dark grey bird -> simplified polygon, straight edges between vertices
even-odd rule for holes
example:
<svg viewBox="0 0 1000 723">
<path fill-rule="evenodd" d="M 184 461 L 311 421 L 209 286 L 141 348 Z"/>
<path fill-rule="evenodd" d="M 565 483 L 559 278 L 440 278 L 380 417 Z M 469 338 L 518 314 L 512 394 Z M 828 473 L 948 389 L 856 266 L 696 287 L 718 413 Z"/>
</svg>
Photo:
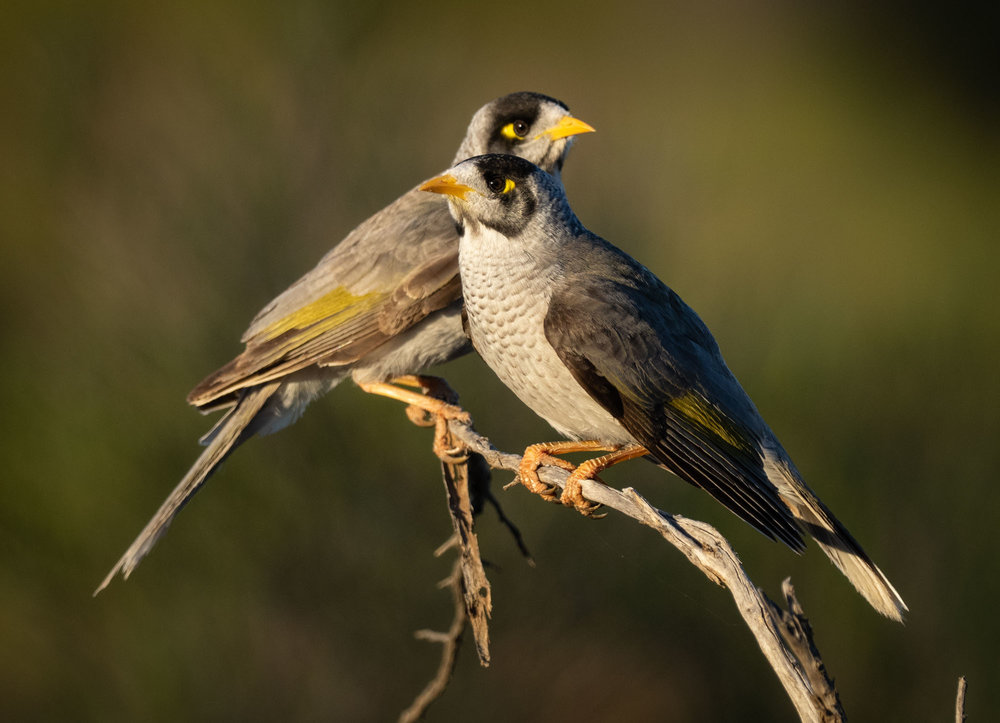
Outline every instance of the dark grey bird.
<svg viewBox="0 0 1000 723">
<path fill-rule="evenodd" d="M 804 482 L 789 457 L 725 363 L 714 338 L 697 314 L 646 267 L 581 225 L 568 203 L 560 180 L 525 160 L 507 155 L 488 155 L 464 161 L 421 188 L 447 196 L 461 232 L 460 261 L 467 326 L 474 347 L 501 380 L 527 405 L 571 441 L 529 446 L 518 476 L 528 488 L 552 499 L 555 493 L 539 481 L 536 470 L 542 461 L 573 467 L 550 454 L 600 449 L 611 453 L 582 463 L 570 476 L 560 500 L 588 515 L 595 507 L 582 496 L 579 482 L 620 461 L 643 456 L 708 493 L 768 537 L 782 541 L 797 552 L 804 549 L 801 531 L 807 532 L 877 611 L 897 621 L 907 609 L 901 597 L 852 536 Z"/>
<path fill-rule="evenodd" d="M 195 387 L 187 401 L 204 412 L 228 408 L 228 412 L 202 440 L 205 450 L 96 590 L 100 592 L 120 570 L 126 579 L 164 532 L 179 510 L 238 445 L 255 435 L 273 433 L 296 421 L 310 402 L 349 377 L 366 391 L 396 398 L 434 413 L 461 414 L 460 410 L 400 386 L 433 387 L 432 379 L 413 376 L 429 367 L 463 355 L 471 349 L 461 323 L 461 292 L 458 268 L 458 235 L 444 199 L 420 192 L 415 187 L 361 224 L 321 259 L 318 265 L 263 308 L 243 335 L 244 351 Z M 574 136 L 595 130 L 571 115 L 565 103 L 537 93 L 521 92 L 499 97 L 475 113 L 453 162 L 490 151 L 521 155 L 558 176 Z"/>
</svg>

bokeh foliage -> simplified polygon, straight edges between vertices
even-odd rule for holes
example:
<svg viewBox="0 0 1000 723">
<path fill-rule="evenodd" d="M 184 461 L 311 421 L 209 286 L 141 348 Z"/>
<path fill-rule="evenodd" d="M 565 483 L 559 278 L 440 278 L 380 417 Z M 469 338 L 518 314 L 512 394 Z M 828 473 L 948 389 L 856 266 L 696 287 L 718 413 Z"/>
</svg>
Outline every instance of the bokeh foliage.
<svg viewBox="0 0 1000 723">
<path fill-rule="evenodd" d="M 971 717 L 984 720 L 997 705 L 995 530 L 1000 472 L 997 291 L 1000 174 L 995 11 L 985 5 L 936 11 L 922 5 L 803 7 L 795 3 L 529 4 L 290 2 L 142 4 L 111 0 L 16 2 L 0 11 L 0 301 L 3 305 L 3 502 L 0 506 L 0 718 L 7 720 L 387 720 L 407 705 L 434 668 L 437 650 L 410 635 L 415 628 L 447 625 L 448 598 L 433 587 L 451 564 L 430 554 L 450 531 L 428 433 L 409 426 L 396 405 L 343 386 L 280 436 L 256 440 L 233 457 L 130 580 L 91 600 L 89 593 L 193 459 L 207 423 L 182 403 L 189 387 L 232 356 L 250 316 L 362 219 L 448 162 L 474 109 L 499 94 L 529 88 L 560 97 L 600 132 L 578 140 L 563 177 L 582 221 L 641 259 L 683 295 L 713 328 L 731 365 L 810 481 L 893 579 L 913 610 L 905 627 L 878 620 L 814 548 L 800 559 L 757 535 L 699 493 L 640 462 L 609 473 L 609 481 L 634 484 L 665 509 L 710 520 L 731 537 L 755 579 L 776 595 L 781 578 L 792 575 L 848 712 L 860 720 L 947 720 L 958 674 L 969 675 Z M 727 598 L 653 535 L 616 518 L 590 523 L 514 490 L 500 496 L 526 536 L 539 565 L 530 570 L 489 512 L 480 524 L 484 554 L 494 563 L 493 667 L 481 671 L 469 650 L 430 720 L 791 720 L 793 712 Z M 553 436 L 471 357 L 441 370 L 459 388 L 480 429 L 507 450 Z"/>
</svg>

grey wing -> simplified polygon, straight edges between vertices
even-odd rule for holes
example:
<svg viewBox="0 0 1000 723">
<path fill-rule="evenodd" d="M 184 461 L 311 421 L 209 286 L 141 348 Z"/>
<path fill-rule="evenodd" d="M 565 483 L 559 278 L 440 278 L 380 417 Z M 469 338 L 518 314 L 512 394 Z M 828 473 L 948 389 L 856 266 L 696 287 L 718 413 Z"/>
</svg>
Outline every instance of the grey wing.
<svg viewBox="0 0 1000 723">
<path fill-rule="evenodd" d="M 206 410 L 228 404 L 240 389 L 278 379 L 309 366 L 336 366 L 354 363 L 423 318 L 460 300 L 461 292 L 457 261 L 458 237 L 445 202 L 440 198 L 413 190 L 367 220 L 325 256 L 318 265 L 271 302 L 257 315 L 242 339 L 247 348 L 235 359 L 205 379 L 189 394 L 188 401 Z"/>
<path fill-rule="evenodd" d="M 674 293 L 640 265 L 616 259 L 615 280 L 593 275 L 555 292 L 545 322 L 546 337 L 576 380 L 648 450 L 651 458 L 686 481 L 701 488 L 768 537 L 779 539 L 798 552 L 805 549 L 798 526 L 764 471 L 758 431 L 764 424 L 722 359 L 714 339 L 696 314 Z"/>
</svg>

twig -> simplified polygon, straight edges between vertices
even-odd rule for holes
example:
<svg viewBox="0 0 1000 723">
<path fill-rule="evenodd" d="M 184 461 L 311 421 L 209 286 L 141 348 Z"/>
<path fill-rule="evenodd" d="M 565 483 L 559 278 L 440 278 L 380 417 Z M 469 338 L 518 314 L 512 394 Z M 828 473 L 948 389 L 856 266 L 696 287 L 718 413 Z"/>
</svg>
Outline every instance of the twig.
<svg viewBox="0 0 1000 723">
<path fill-rule="evenodd" d="M 487 668 L 490 662 L 488 620 L 492 608 L 491 589 L 480 557 L 478 539 L 474 531 L 474 514 L 479 513 L 486 499 L 492 499 L 489 490 L 490 468 L 480 456 L 472 453 L 454 437 L 442 417 L 435 421 L 434 449 L 441 462 L 443 480 L 454 532 L 451 538 L 434 552 L 437 557 L 454 547 L 458 548 L 458 555 L 451 574 L 441 585 L 453 591 L 454 613 L 451 625 L 446 633 L 424 630 L 416 632 L 418 639 L 442 644 L 441 660 L 434 676 L 399 718 L 402 723 L 419 720 L 431 705 L 446 689 L 456 664 L 466 623 L 471 627 L 480 664 Z M 458 402 L 456 396 L 442 379 L 433 391 L 447 394 L 449 403 Z M 411 421 L 421 426 L 426 424 L 424 415 L 418 410 L 407 408 Z"/>
<path fill-rule="evenodd" d="M 487 487 L 484 494 L 484 500 L 490 503 L 496 512 L 498 519 L 507 529 L 514 539 L 516 545 L 530 567 L 535 567 L 535 562 L 523 538 L 519 529 L 510 518 L 508 518 L 499 502 L 493 494 L 491 490 Z M 485 460 L 479 454 L 473 454 L 469 462 L 476 460 L 485 466 L 488 471 L 490 469 Z"/>
<path fill-rule="evenodd" d="M 583 483 L 583 494 L 587 499 L 613 509 L 654 529 L 679 550 L 711 580 L 729 589 L 740 613 L 803 721 L 820 722 L 845 720 L 836 692 L 826 675 L 824 666 L 812 640 L 810 629 L 790 587 L 784 592 L 793 610 L 785 614 L 750 580 L 728 542 L 710 525 L 663 512 L 653 507 L 632 488 L 620 490 L 587 479 Z M 517 455 L 500 452 L 467 424 L 452 420 L 448 425 L 454 436 L 470 449 L 482 455 L 492 468 L 516 472 L 521 458 Z M 539 477 L 545 483 L 563 487 L 569 473 L 557 467 L 546 466 L 539 470 Z M 792 638 L 801 637 L 794 645 L 787 640 L 785 631 L 789 620 L 798 632 Z"/>
<path fill-rule="evenodd" d="M 955 717 L 956 723 L 964 723 L 966 720 L 965 705 L 967 686 L 967 681 L 965 676 L 961 676 L 958 681 L 958 688 L 956 700 Z"/>
<path fill-rule="evenodd" d="M 466 611 L 465 607 L 461 556 L 455 560 L 451 574 L 443 581 L 442 586 L 451 588 L 453 595 L 454 611 L 452 623 L 446 633 L 427 630 L 416 631 L 415 636 L 419 639 L 442 644 L 442 653 L 437 672 L 409 707 L 400 714 L 399 723 L 412 723 L 420 719 L 429 707 L 446 689 L 457 661 L 466 622 Z"/>
<path fill-rule="evenodd" d="M 788 610 L 782 610 L 767 598 L 762 591 L 758 590 L 770 607 L 773 617 L 781 622 L 779 631 L 787 648 L 795 657 L 806 674 L 812 694 L 818 707 L 822 709 L 822 721 L 839 721 L 846 720 L 834 683 L 829 677 L 814 642 L 812 629 L 796 597 L 789 577 L 782 582 L 782 591 L 785 598 Z"/>
<path fill-rule="evenodd" d="M 448 501 L 448 505 L 459 548 L 459 561 L 463 582 L 462 590 L 466 615 L 472 629 L 480 664 L 486 667 L 490 664 L 488 621 L 492 608 L 491 590 L 480 556 L 478 539 L 474 531 L 473 508 L 470 496 L 471 476 L 475 467 L 470 468 L 470 452 L 459 443 L 442 420 L 437 435 L 438 442 L 448 454 L 442 454 L 442 475 Z M 486 466 L 485 470 L 487 485 L 489 470 Z"/>
</svg>

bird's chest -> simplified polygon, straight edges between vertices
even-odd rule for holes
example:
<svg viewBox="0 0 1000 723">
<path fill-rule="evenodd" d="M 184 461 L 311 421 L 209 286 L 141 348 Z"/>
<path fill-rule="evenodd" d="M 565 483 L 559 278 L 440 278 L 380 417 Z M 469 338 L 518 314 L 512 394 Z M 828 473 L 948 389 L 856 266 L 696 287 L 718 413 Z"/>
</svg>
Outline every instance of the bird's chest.
<svg viewBox="0 0 1000 723">
<path fill-rule="evenodd" d="M 504 383 L 528 406 L 564 435 L 581 439 L 606 439 L 619 436 L 620 425 L 580 387 L 549 343 L 544 332 L 544 322 L 555 281 L 551 267 L 540 267 L 531 255 L 499 244 L 479 243 L 472 249 L 463 244 L 460 261 L 466 310 L 471 338 L 478 353 Z"/>
</svg>

